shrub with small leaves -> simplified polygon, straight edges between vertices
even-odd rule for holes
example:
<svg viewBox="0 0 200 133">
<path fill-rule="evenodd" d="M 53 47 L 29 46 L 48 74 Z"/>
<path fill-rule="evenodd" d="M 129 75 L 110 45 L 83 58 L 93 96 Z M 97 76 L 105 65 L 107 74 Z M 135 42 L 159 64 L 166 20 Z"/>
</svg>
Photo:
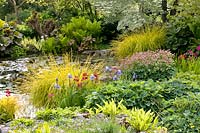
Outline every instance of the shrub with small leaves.
<svg viewBox="0 0 200 133">
<path fill-rule="evenodd" d="M 88 49 L 91 49 L 95 47 L 94 44 L 97 44 L 101 42 L 101 36 L 100 38 L 101 32 L 101 23 L 94 20 L 93 22 L 88 19 L 87 19 L 84 17 L 81 17 L 77 18 L 72 18 L 70 23 L 69 23 L 65 25 L 61 28 L 61 33 L 60 38 L 62 46 L 67 49 L 71 50 L 71 49 L 80 51 Z"/>
<path fill-rule="evenodd" d="M 158 51 L 153 51 L 141 52 L 133 54 L 132 56 L 124 59 L 121 63 L 122 64 L 121 66 L 124 70 L 124 78 L 131 80 L 133 80 L 133 76 L 135 75 L 137 76 L 136 78 L 140 80 L 146 80 L 150 79 L 157 80 L 169 79 L 171 77 L 175 74 L 175 64 L 173 58 L 175 56 L 168 51 L 160 50 L 156 50 Z"/>
</svg>

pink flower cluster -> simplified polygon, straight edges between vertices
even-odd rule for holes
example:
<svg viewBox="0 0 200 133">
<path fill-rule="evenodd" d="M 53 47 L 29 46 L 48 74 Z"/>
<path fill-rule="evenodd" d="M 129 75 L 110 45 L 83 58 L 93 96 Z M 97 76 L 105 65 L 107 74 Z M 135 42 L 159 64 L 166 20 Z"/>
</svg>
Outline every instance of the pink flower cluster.
<svg viewBox="0 0 200 133">
<path fill-rule="evenodd" d="M 135 63 L 139 63 L 144 65 L 157 64 L 155 63 L 159 64 L 164 63 L 169 64 L 173 64 L 174 62 L 173 58 L 174 56 L 170 51 L 164 50 L 156 50 L 158 51 L 153 51 L 139 52 L 134 54 L 130 57 L 127 58 L 122 61 L 122 65 L 126 65 L 125 66 L 134 64 Z"/>
</svg>

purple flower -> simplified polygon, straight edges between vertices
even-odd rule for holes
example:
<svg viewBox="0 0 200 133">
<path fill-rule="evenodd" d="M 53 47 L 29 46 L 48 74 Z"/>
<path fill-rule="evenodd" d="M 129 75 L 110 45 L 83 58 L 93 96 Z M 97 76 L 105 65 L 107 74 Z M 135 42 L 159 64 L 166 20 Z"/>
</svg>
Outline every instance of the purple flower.
<svg viewBox="0 0 200 133">
<path fill-rule="evenodd" d="M 122 71 L 121 70 L 117 70 L 116 74 L 119 76 L 123 75 L 122 74 Z"/>
<path fill-rule="evenodd" d="M 91 73 L 90 80 L 92 81 L 96 78 L 93 73 L 92 75 Z"/>
<path fill-rule="evenodd" d="M 137 76 L 135 72 L 132 77 L 133 80 L 136 80 L 137 78 Z"/>
<path fill-rule="evenodd" d="M 200 45 L 198 46 L 197 46 L 196 50 L 199 51 L 200 51 Z"/>
<path fill-rule="evenodd" d="M 105 67 L 106 72 L 109 71 L 110 67 L 108 66 Z"/>
<path fill-rule="evenodd" d="M 55 89 L 60 89 L 62 87 L 58 86 L 60 85 L 56 83 L 54 86 Z"/>
<path fill-rule="evenodd" d="M 113 69 L 108 66 L 105 67 L 106 72 L 111 72 L 112 70 Z"/>
<path fill-rule="evenodd" d="M 72 74 L 68 73 L 68 78 L 71 79 L 73 78 Z"/>
<path fill-rule="evenodd" d="M 60 89 L 61 88 L 58 83 L 58 78 L 56 78 L 56 82 L 54 86 L 55 89 Z"/>
<path fill-rule="evenodd" d="M 119 80 L 118 79 L 117 75 L 114 75 L 112 79 L 113 79 L 113 81 Z"/>
</svg>

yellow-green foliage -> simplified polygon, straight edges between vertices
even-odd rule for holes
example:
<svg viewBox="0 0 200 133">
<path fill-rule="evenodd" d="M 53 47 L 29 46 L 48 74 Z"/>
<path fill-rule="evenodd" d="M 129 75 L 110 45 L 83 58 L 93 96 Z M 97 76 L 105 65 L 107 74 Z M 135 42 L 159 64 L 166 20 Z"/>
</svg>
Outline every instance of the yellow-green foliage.
<svg viewBox="0 0 200 133">
<path fill-rule="evenodd" d="M 153 112 L 150 111 L 146 112 L 142 109 L 137 109 L 135 108 L 131 110 L 128 114 L 129 116 L 127 120 L 132 127 L 138 132 L 151 132 L 156 130 L 157 129 L 158 119 Z"/>
<path fill-rule="evenodd" d="M 196 58 L 192 57 L 191 58 L 185 59 L 178 59 L 176 63 L 178 71 L 181 72 L 188 72 L 186 71 L 194 72 L 196 74 L 200 74 L 200 57 Z"/>
<path fill-rule="evenodd" d="M 14 115 L 18 108 L 17 101 L 18 100 L 14 97 L 6 97 L 1 99 L 0 100 L 0 123 L 6 122 L 11 120 L 14 119 Z"/>
<path fill-rule="evenodd" d="M 21 42 L 21 45 L 25 48 L 30 48 L 28 47 L 33 46 L 35 48 L 39 51 L 41 51 L 42 47 L 42 45 L 41 41 L 37 41 L 36 38 L 30 39 L 32 38 L 23 38 Z"/>
<path fill-rule="evenodd" d="M 30 91 L 31 99 L 31 100 L 35 106 L 40 107 L 45 106 L 49 106 L 50 103 L 51 105 L 51 99 L 53 99 L 55 95 L 60 96 L 65 95 L 65 93 L 67 98 L 67 91 L 66 93 L 61 90 L 66 89 L 71 89 L 71 87 L 75 88 L 76 90 L 80 90 L 83 88 L 87 90 L 92 89 L 96 89 L 97 87 L 100 83 L 98 80 L 93 81 L 89 80 L 91 74 L 100 74 L 103 67 L 103 63 L 93 64 L 91 64 L 91 58 L 88 57 L 88 58 L 85 63 L 82 63 L 76 59 L 74 61 L 70 55 L 64 55 L 63 58 L 63 62 L 65 62 L 61 65 L 58 65 L 53 57 L 51 57 L 51 60 L 49 64 L 49 68 L 40 70 L 40 72 L 36 71 L 36 72 L 29 76 L 29 80 L 23 85 L 23 89 Z M 83 77 L 83 73 L 87 73 L 88 75 L 88 80 L 81 80 Z M 54 87 L 56 83 L 56 79 L 58 79 L 58 85 L 62 88 L 58 89 L 54 88 Z M 68 74 L 69 74 L 73 75 L 71 79 L 68 78 Z M 56 94 L 54 93 L 56 90 Z"/>
<path fill-rule="evenodd" d="M 0 28 L 3 28 L 5 24 L 5 21 L 4 21 L 0 19 Z"/>
<path fill-rule="evenodd" d="M 105 105 L 101 106 L 97 104 L 98 108 L 97 110 L 96 108 L 96 114 L 100 113 L 101 112 L 105 114 L 106 115 L 110 115 L 108 116 L 114 117 L 118 114 L 122 113 L 127 110 L 125 106 L 122 104 L 122 99 L 117 105 L 113 99 L 112 100 L 107 102 L 105 101 L 104 100 L 104 104 Z"/>
<path fill-rule="evenodd" d="M 115 41 L 113 42 L 114 50 L 116 54 L 119 58 L 123 58 L 132 55 L 133 53 L 146 51 L 149 50 L 154 50 L 152 51 L 159 49 L 163 46 L 165 41 L 166 35 L 164 28 L 160 27 L 154 27 L 152 28 L 147 28 L 139 33 L 135 33 L 131 35 L 123 37 L 121 41 Z"/>
</svg>

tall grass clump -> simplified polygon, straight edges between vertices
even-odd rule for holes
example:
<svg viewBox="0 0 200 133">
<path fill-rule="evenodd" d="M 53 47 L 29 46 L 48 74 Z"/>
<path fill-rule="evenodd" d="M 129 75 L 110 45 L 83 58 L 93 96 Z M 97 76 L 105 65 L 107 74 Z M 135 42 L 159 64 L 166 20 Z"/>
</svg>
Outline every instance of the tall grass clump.
<svg viewBox="0 0 200 133">
<path fill-rule="evenodd" d="M 18 108 L 17 99 L 15 97 L 9 96 L 11 97 L 5 97 L 0 99 L 0 124 L 3 123 L 10 121 L 14 119 L 14 115 Z"/>
<path fill-rule="evenodd" d="M 63 63 L 64 64 L 58 65 L 55 60 L 53 56 L 51 59 L 48 69 L 42 69 L 38 74 L 38 71 L 35 72 L 30 76 L 28 81 L 23 85 L 25 89 L 29 91 L 30 93 L 32 103 L 37 107 L 61 107 L 63 108 L 67 106 L 79 106 L 84 104 L 84 98 L 83 94 L 87 93 L 94 89 L 98 88 L 98 85 L 100 85 L 98 78 L 101 73 L 102 67 L 103 69 L 103 63 L 93 64 L 91 64 L 91 59 L 89 56 L 87 59 L 84 63 L 81 63 L 78 59 L 74 59 L 69 55 L 64 55 L 62 59 Z"/>
<path fill-rule="evenodd" d="M 117 41 L 113 42 L 114 51 L 115 51 L 117 57 L 122 58 L 132 55 L 133 53 L 146 51 L 149 50 L 154 50 L 152 51 L 159 49 L 164 45 L 166 37 L 165 29 L 161 27 L 158 26 L 158 27 L 155 26 L 151 28 L 147 27 L 139 33 L 134 33 L 130 35 L 123 37 L 121 41 Z"/>
<path fill-rule="evenodd" d="M 194 57 L 190 57 L 192 58 L 182 59 L 177 59 L 176 62 L 176 66 L 179 72 L 189 72 L 187 71 L 191 72 L 194 72 L 196 74 L 200 74 L 200 57 L 196 58 Z"/>
</svg>

